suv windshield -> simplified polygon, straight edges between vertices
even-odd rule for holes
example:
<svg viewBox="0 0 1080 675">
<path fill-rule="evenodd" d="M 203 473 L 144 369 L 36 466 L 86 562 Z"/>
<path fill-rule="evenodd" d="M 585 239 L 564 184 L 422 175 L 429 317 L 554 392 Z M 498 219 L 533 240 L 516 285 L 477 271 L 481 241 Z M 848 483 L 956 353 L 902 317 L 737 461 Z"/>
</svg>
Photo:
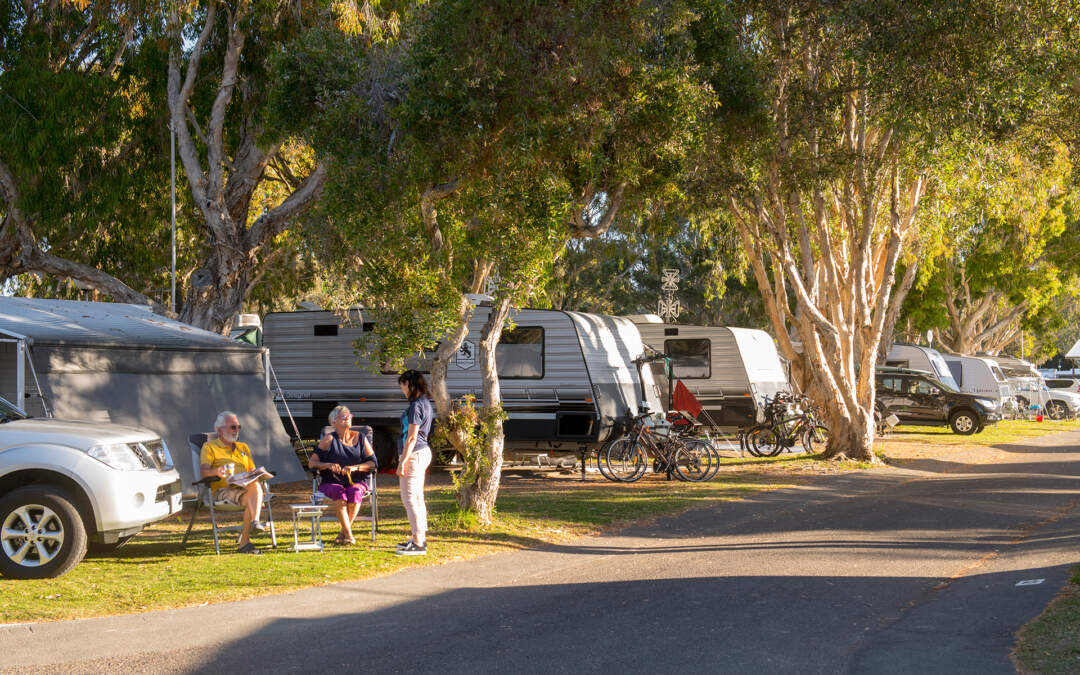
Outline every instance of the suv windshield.
<svg viewBox="0 0 1080 675">
<path fill-rule="evenodd" d="M 8 422 L 15 420 L 26 419 L 28 416 L 20 411 L 15 406 L 5 399 L 0 396 L 0 423 Z"/>
</svg>

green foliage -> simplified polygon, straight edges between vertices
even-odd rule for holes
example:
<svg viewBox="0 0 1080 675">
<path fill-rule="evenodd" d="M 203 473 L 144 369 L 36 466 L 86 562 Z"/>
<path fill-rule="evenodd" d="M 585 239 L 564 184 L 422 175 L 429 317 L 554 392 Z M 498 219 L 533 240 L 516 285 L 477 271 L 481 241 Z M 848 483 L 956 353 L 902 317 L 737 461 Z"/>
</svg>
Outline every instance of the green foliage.
<svg viewBox="0 0 1080 675">
<path fill-rule="evenodd" d="M 632 223 L 620 224 L 602 237 L 571 241 L 555 265 L 553 281 L 548 288 L 543 305 L 555 308 L 617 315 L 656 313 L 662 269 L 675 267 L 681 269 L 678 297 L 683 311 L 676 323 L 710 325 L 733 325 L 765 329 L 768 324 L 754 278 L 740 275 L 741 253 L 736 244 L 713 228 L 704 228 L 685 220 L 669 229 L 634 228 Z"/>
<path fill-rule="evenodd" d="M 40 245 L 49 253 L 95 266 L 162 301 L 162 291 L 168 288 L 169 223 L 168 210 L 168 134 L 165 110 L 157 103 L 164 99 L 163 78 L 150 74 L 164 72 L 163 62 L 152 55 L 139 53 L 123 37 L 126 26 L 138 18 L 126 14 L 123 7 L 104 3 L 22 3 L 6 0 L 0 3 L 0 160 L 10 171 L 20 193 L 17 207 L 30 217 Z M 57 279 L 40 280 L 23 276 L 11 290 L 64 293 Z"/>
<path fill-rule="evenodd" d="M 448 437 L 452 434 L 457 434 L 463 441 L 460 447 L 463 463 L 462 470 L 452 474 L 452 490 L 454 494 L 460 494 L 462 489 L 490 476 L 492 467 L 491 460 L 487 452 L 492 436 L 498 432 L 497 425 L 509 418 L 501 406 L 477 408 L 474 395 L 466 395 L 455 402 L 445 422 L 440 425 L 436 433 L 436 443 L 444 447 L 449 445 Z"/>
<path fill-rule="evenodd" d="M 1059 309 L 1065 296 L 1075 292 L 1078 275 L 1077 258 L 1073 253 L 1074 225 L 1069 224 L 1075 198 L 1068 181 L 1071 168 L 1063 146 L 1041 143 L 1041 139 L 1029 132 L 1012 141 L 985 142 L 973 145 L 938 168 L 936 194 L 926 210 L 926 222 L 940 228 L 940 240 L 928 250 L 922 278 L 905 304 L 904 313 L 909 326 L 920 334 L 931 328 L 943 335 L 956 331 L 956 321 L 968 318 L 989 303 L 985 316 L 994 321 L 1015 309 L 1019 312 L 1015 327 L 1046 334 L 1061 322 Z M 976 349 L 998 350 L 1004 343 L 984 343 L 979 321 L 965 324 L 966 337 L 976 343 Z"/>
</svg>

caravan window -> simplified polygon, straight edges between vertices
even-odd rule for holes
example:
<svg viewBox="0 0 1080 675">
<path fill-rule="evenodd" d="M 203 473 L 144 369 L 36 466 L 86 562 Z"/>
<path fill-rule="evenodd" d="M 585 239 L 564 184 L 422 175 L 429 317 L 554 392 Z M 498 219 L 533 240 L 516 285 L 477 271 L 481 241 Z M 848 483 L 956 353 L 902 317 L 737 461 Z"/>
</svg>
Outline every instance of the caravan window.
<svg viewBox="0 0 1080 675">
<path fill-rule="evenodd" d="M 672 366 L 672 376 L 677 379 L 708 379 L 711 375 L 711 343 L 709 339 L 680 339 L 676 340 L 666 340 L 664 344 L 664 352 L 671 358 Z"/>
<path fill-rule="evenodd" d="M 402 366 L 402 370 L 416 370 L 422 373 L 426 374 L 430 373 L 438 344 L 432 349 L 419 352 L 404 359 Z M 393 364 L 388 363 L 384 363 L 381 369 L 381 374 L 398 374 L 399 370 L 393 367 Z"/>
<path fill-rule="evenodd" d="M 540 327 L 528 327 L 518 326 L 511 330 L 504 330 L 496 349 L 497 374 L 500 378 L 515 379 L 540 379 L 544 377 L 544 329 Z"/>
</svg>

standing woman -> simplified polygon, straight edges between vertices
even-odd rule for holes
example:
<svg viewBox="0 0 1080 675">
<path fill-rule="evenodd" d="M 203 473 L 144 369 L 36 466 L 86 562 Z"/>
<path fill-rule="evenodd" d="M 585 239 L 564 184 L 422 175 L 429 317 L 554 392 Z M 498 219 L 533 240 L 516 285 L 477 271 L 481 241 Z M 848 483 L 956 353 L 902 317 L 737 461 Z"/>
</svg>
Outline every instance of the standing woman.
<svg viewBox="0 0 1080 675">
<path fill-rule="evenodd" d="M 408 516 L 411 532 L 410 538 L 398 545 L 397 555 L 426 555 L 427 512 L 424 497 L 424 487 L 425 473 L 432 460 L 432 454 L 428 439 L 434 417 L 434 408 L 428 396 L 427 382 L 421 372 L 409 370 L 400 375 L 398 380 L 402 393 L 410 402 L 402 417 L 402 432 L 397 471 L 402 500 Z"/>
</svg>

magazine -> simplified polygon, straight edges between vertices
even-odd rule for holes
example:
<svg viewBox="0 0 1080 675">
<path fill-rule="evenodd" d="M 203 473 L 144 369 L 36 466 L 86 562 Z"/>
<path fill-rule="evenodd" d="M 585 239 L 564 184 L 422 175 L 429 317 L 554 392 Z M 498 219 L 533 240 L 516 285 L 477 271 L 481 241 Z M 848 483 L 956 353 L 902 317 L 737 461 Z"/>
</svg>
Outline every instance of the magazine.
<svg viewBox="0 0 1080 675">
<path fill-rule="evenodd" d="M 273 474 L 261 466 L 253 470 L 235 474 L 228 478 L 228 484 L 233 486 L 244 487 L 258 480 L 265 478 L 274 478 Z"/>
</svg>

